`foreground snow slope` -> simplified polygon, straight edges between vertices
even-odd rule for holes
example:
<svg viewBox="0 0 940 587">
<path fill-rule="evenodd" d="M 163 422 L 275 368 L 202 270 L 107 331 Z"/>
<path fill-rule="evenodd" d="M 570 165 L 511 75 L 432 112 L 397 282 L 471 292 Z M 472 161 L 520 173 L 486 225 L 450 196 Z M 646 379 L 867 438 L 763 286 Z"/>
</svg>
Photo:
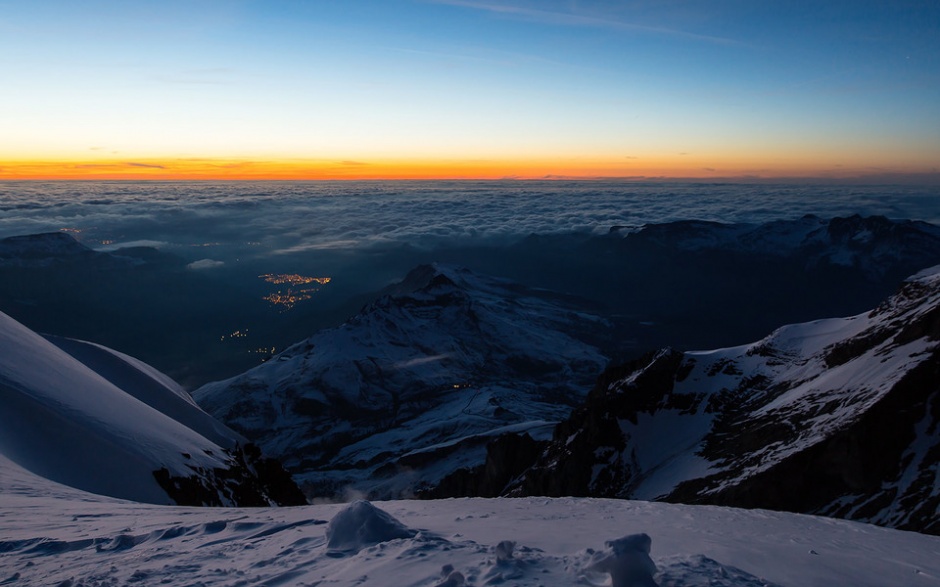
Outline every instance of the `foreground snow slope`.
<svg viewBox="0 0 940 587">
<path fill-rule="evenodd" d="M 59 347 L 0 312 L 0 455 L 43 477 L 95 493 L 151 503 L 208 503 L 227 505 L 270 502 L 258 494 L 255 472 L 245 465 L 245 456 L 236 449 L 242 438 L 201 411 L 175 383 L 139 361 L 90 343 L 57 339 Z M 252 496 L 260 499 L 246 499 L 245 491 L 250 485 Z M 155 475 L 164 472 L 163 484 Z"/>
<path fill-rule="evenodd" d="M 288 508 L 224 509 L 145 505 L 95 496 L 39 478 L 0 457 L 0 585 L 108 586 L 112 585 L 229 586 L 317 585 L 436 586 L 447 573 L 457 587 L 457 572 L 471 585 L 491 584 L 560 586 L 610 584 L 606 575 L 591 568 L 610 552 L 604 542 L 642 531 L 652 539 L 651 553 L 659 586 L 720 586 L 864 587 L 940 585 L 940 538 L 823 518 L 766 511 L 579 498 L 469 499 L 385 502 L 373 504 L 393 517 L 336 516 L 348 506 L 337 504 Z M 327 539 L 328 522 L 333 519 L 332 548 Z M 359 504 L 351 513 L 372 509 Z"/>
</svg>

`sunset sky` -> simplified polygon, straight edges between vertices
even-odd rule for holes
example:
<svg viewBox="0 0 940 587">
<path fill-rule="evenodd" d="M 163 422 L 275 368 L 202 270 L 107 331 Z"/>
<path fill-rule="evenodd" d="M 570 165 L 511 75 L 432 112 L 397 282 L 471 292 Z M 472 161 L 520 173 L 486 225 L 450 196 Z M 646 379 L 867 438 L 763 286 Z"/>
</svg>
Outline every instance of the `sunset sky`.
<svg viewBox="0 0 940 587">
<path fill-rule="evenodd" d="M 592 177 L 778 177 L 937 176 L 940 171 L 940 1 L 583 0 L 316 0 L 0 1 L 0 179 L 43 178 L 230 179 Z"/>
</svg>

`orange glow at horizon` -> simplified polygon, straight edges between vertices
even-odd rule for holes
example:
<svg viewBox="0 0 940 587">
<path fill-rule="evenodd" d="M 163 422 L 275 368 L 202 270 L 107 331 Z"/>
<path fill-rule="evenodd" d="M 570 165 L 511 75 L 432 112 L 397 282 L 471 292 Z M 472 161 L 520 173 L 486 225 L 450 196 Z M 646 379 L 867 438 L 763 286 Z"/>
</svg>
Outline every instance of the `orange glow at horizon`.
<svg viewBox="0 0 940 587">
<path fill-rule="evenodd" d="M 634 157 L 497 160 L 470 159 L 460 160 L 379 159 L 347 160 L 288 160 L 280 161 L 198 158 L 111 160 L 44 160 L 0 161 L 0 180 L 297 180 L 396 180 L 491 179 L 692 178 L 788 178 L 811 177 L 855 177 L 879 173 L 912 174 L 937 173 L 932 167 L 916 165 L 895 165 L 876 167 L 861 161 L 844 164 L 827 164 L 805 157 L 778 157 L 770 164 L 760 160 L 737 160 L 728 156 L 699 157 L 682 155 Z"/>
</svg>

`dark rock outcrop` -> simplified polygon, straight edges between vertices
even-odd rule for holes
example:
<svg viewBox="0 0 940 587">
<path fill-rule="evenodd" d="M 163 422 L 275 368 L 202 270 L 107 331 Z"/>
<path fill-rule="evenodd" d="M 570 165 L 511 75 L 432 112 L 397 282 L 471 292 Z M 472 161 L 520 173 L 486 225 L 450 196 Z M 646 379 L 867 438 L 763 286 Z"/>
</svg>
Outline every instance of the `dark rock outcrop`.
<svg viewBox="0 0 940 587">
<path fill-rule="evenodd" d="M 487 454 L 485 463 L 476 467 L 459 469 L 443 478 L 436 486 L 418 492 L 418 497 L 426 499 L 437 499 L 451 497 L 484 497 L 489 498 L 501 496 L 517 478 L 528 469 L 548 443 L 544 441 L 537 441 L 527 434 L 503 434 L 488 443 L 486 448 Z"/>
<path fill-rule="evenodd" d="M 165 467 L 153 472 L 158 483 L 178 505 L 220 507 L 225 506 L 252 507 L 305 505 L 307 501 L 297 485 L 277 460 L 263 456 L 257 446 L 249 444 L 224 451 L 231 457 L 230 467 L 207 469 L 194 466 L 192 476 L 172 476 Z"/>
</svg>

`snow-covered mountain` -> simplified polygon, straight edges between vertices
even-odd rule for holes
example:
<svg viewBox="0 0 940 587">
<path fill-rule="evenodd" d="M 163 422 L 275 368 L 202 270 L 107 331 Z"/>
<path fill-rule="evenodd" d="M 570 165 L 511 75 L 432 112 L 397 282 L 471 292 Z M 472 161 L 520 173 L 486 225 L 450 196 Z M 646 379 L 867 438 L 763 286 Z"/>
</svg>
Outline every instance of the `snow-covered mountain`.
<svg viewBox="0 0 940 587">
<path fill-rule="evenodd" d="M 304 503 L 296 487 L 275 461 L 265 458 L 244 439 L 203 412 L 178 385 L 147 365 L 122 354 L 94 344 L 59 338 L 46 339 L 0 312 L 0 456 L 41 477 L 94 493 L 149 503 L 233 505 L 265 505 L 279 503 Z"/>
<path fill-rule="evenodd" d="M 893 220 L 880 216 L 863 217 L 858 215 L 827 219 L 809 215 L 798 219 L 773 221 L 761 224 L 729 224 L 699 221 L 683 221 L 646 225 L 633 229 L 613 228 L 611 235 L 622 235 L 626 242 L 650 244 L 687 251 L 726 251 L 782 257 L 801 258 L 809 266 L 825 265 L 857 268 L 870 278 L 877 278 L 892 270 L 912 271 L 935 263 L 940 253 L 940 227 L 921 221 Z"/>
<path fill-rule="evenodd" d="M 103 253 L 96 252 L 75 240 L 70 234 L 63 232 L 54 232 L 10 237 L 0 240 L 0 267 L 44 267 L 81 260 L 85 261 L 92 260 L 117 262 L 117 258 Z"/>
<path fill-rule="evenodd" d="M 547 438 L 554 423 L 566 417 L 583 398 L 608 361 L 597 347 L 612 328 L 608 322 L 580 309 L 574 300 L 544 291 L 527 289 L 508 281 L 483 277 L 449 265 L 429 265 L 416 268 L 400 283 L 340 327 L 327 330 L 289 348 L 265 364 L 232 379 L 203 386 L 192 394 L 203 408 L 262 447 L 267 453 L 280 457 L 312 495 L 334 495 L 350 488 L 383 497 L 408 494 L 419 484 L 432 484 L 459 467 L 483 463 L 486 441 L 502 432 L 528 432 L 537 438 Z"/>
<path fill-rule="evenodd" d="M 502 491 L 515 495 L 581 495 L 743 506 L 824 514 L 931 533 L 940 532 L 940 266 L 907 279 L 898 293 L 867 314 L 787 326 L 752 344 L 710 351 L 684 352 L 666 349 L 606 372 L 583 406 L 555 429 L 552 441 L 529 470 Z M 446 481 L 454 488 L 467 487 L 466 470 L 463 477 Z M 492 446 L 489 465 L 506 457 Z"/>
</svg>

